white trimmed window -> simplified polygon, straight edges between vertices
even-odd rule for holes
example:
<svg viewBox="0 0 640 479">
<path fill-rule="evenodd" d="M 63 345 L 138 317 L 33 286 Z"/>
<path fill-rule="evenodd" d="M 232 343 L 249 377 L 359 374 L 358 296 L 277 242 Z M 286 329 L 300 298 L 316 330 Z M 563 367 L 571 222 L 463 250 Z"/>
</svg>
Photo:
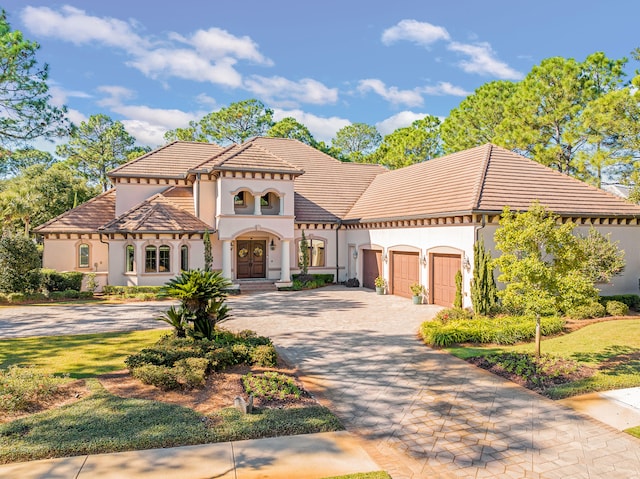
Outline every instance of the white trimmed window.
<svg viewBox="0 0 640 479">
<path fill-rule="evenodd" d="M 135 247 L 132 245 L 127 245 L 125 249 L 125 264 L 126 268 L 125 271 L 129 273 L 134 272 L 135 268 Z"/>
<path fill-rule="evenodd" d="M 181 270 L 184 271 L 188 271 L 189 269 L 189 250 L 187 245 L 182 245 L 180 250 Z"/>
<path fill-rule="evenodd" d="M 90 249 L 89 244 L 83 243 L 78 246 L 78 268 L 88 268 L 90 265 Z"/>
<path fill-rule="evenodd" d="M 163 273 L 170 272 L 171 268 L 170 266 L 171 262 L 171 248 L 167 245 L 162 245 L 158 247 L 151 245 L 145 247 L 145 273 Z"/>
<path fill-rule="evenodd" d="M 325 240 L 312 238 L 307 238 L 309 257 L 308 267 L 324 267 L 326 262 L 325 253 Z M 300 264 L 303 258 L 301 246 L 302 241 L 298 241 L 298 264 Z"/>
</svg>

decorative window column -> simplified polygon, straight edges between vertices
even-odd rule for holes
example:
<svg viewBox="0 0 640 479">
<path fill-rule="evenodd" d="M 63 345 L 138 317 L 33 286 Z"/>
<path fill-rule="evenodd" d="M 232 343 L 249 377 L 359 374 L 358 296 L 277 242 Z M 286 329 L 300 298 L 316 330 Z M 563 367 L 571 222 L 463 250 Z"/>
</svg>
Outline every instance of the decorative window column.
<svg viewBox="0 0 640 479">
<path fill-rule="evenodd" d="M 261 209 L 261 201 L 262 195 L 260 194 L 254 194 L 254 215 L 260 215 L 262 214 Z"/>
<path fill-rule="evenodd" d="M 282 239 L 281 244 L 281 272 L 280 283 L 288 283 L 291 281 L 290 274 L 290 241 Z"/>
<path fill-rule="evenodd" d="M 232 261 L 231 240 L 222 240 L 222 276 L 227 279 L 232 280 L 232 274 L 231 269 Z"/>
<path fill-rule="evenodd" d="M 284 195 L 280 195 L 279 198 L 279 215 L 284 215 L 284 208 L 285 206 Z"/>
</svg>

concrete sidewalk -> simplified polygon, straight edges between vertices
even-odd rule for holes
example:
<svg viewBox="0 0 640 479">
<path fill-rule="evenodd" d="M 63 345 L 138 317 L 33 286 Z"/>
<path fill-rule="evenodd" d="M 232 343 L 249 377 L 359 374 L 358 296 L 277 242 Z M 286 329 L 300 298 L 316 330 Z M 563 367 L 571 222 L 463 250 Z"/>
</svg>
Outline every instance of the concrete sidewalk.
<svg viewBox="0 0 640 479">
<path fill-rule="evenodd" d="M 207 478 L 250 479 L 285 478 L 294 479 L 317 479 L 353 473 L 379 471 L 379 467 L 358 444 L 357 439 L 346 431 L 281 437 L 191 446 L 72 457 L 12 464 L 0 466 L 0 477 L 26 479 L 156 479 L 160 477 L 169 477 L 173 479 L 203 479 Z"/>
</svg>

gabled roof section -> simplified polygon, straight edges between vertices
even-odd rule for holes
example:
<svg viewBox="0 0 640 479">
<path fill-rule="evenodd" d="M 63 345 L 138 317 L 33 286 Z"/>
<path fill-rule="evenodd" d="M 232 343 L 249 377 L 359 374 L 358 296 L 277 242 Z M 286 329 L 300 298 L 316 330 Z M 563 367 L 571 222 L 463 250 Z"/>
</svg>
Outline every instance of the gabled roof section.
<svg viewBox="0 0 640 479">
<path fill-rule="evenodd" d="M 284 159 L 256 144 L 252 139 L 240 145 L 231 145 L 214 157 L 208 160 L 193 170 L 199 170 L 203 169 L 209 172 L 215 170 L 248 171 L 282 173 L 288 173 L 294 175 L 299 175 L 303 173 L 302 171 Z"/>
<path fill-rule="evenodd" d="M 195 216 L 195 211 L 192 187 L 184 187 L 172 186 L 161 192 L 162 196 L 168 198 L 174 204 Z"/>
<path fill-rule="evenodd" d="M 116 198 L 115 189 L 110 189 L 79 206 L 62 214 L 35 228 L 33 232 L 40 233 L 95 233 L 97 229 L 115 218 L 115 202 Z"/>
<path fill-rule="evenodd" d="M 111 233 L 192 233 L 203 232 L 211 227 L 193 215 L 173 203 L 160 192 L 100 228 L 100 232 Z"/>
<path fill-rule="evenodd" d="M 125 164 L 109 172 L 110 177 L 176 178 L 181 179 L 186 177 L 189 170 L 203 163 L 224 150 L 220 145 L 206 143 L 179 141 L 174 141 Z"/>
<path fill-rule="evenodd" d="M 403 219 L 487 212 L 500 212 L 506 204 L 513 210 L 525 210 L 536 200 L 558 214 L 600 216 L 640 216 L 640 207 L 627 202 L 578 180 L 558 172 L 506 149 L 488 144 L 378 175 L 345 217 L 350 221 L 373 221 L 395 219 Z"/>
<path fill-rule="evenodd" d="M 314 148 L 296 140 L 281 138 L 258 137 L 250 141 L 281 158 L 286 158 L 286 161 L 305 173 L 295 179 L 295 218 L 297 222 L 336 222 L 343 218 L 360 196 L 367 188 L 374 178 L 387 170 L 379 165 L 344 163 Z"/>
</svg>

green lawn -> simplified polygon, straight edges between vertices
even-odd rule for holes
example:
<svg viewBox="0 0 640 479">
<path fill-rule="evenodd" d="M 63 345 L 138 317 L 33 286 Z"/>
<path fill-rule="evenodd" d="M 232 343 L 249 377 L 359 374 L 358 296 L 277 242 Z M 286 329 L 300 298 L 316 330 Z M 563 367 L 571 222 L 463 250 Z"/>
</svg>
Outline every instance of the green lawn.
<svg viewBox="0 0 640 479">
<path fill-rule="evenodd" d="M 549 339 L 542 340 L 541 352 L 572 359 L 580 363 L 598 370 L 592 377 L 548 390 L 549 397 L 557 399 L 590 392 L 640 386 L 640 319 L 606 321 L 590 325 L 571 333 Z M 513 346 L 465 347 L 461 346 L 446 348 L 450 353 L 462 358 L 485 355 L 502 351 L 533 352 L 534 344 L 529 343 Z"/>
<path fill-rule="evenodd" d="M 233 408 L 224 409 L 209 417 L 215 426 L 207 428 L 203 416 L 188 408 L 154 401 L 121 398 L 108 393 L 94 380 L 89 380 L 94 394 L 73 404 L 0 425 L 0 463 L 26 461 L 46 458 L 198 444 L 284 435 L 323 432 L 343 429 L 339 421 L 328 409 L 319 406 L 310 408 L 260 410 L 257 414 L 243 415 Z"/>
<path fill-rule="evenodd" d="M 67 373 L 73 378 L 85 378 L 125 368 L 124 361 L 127 356 L 152 345 L 163 335 L 167 334 L 167 330 L 148 330 L 142 331 L 92 334 L 82 335 L 22 338 L 0 340 L 0 367 L 5 368 L 13 364 L 30 365 L 49 373 Z"/>
</svg>

